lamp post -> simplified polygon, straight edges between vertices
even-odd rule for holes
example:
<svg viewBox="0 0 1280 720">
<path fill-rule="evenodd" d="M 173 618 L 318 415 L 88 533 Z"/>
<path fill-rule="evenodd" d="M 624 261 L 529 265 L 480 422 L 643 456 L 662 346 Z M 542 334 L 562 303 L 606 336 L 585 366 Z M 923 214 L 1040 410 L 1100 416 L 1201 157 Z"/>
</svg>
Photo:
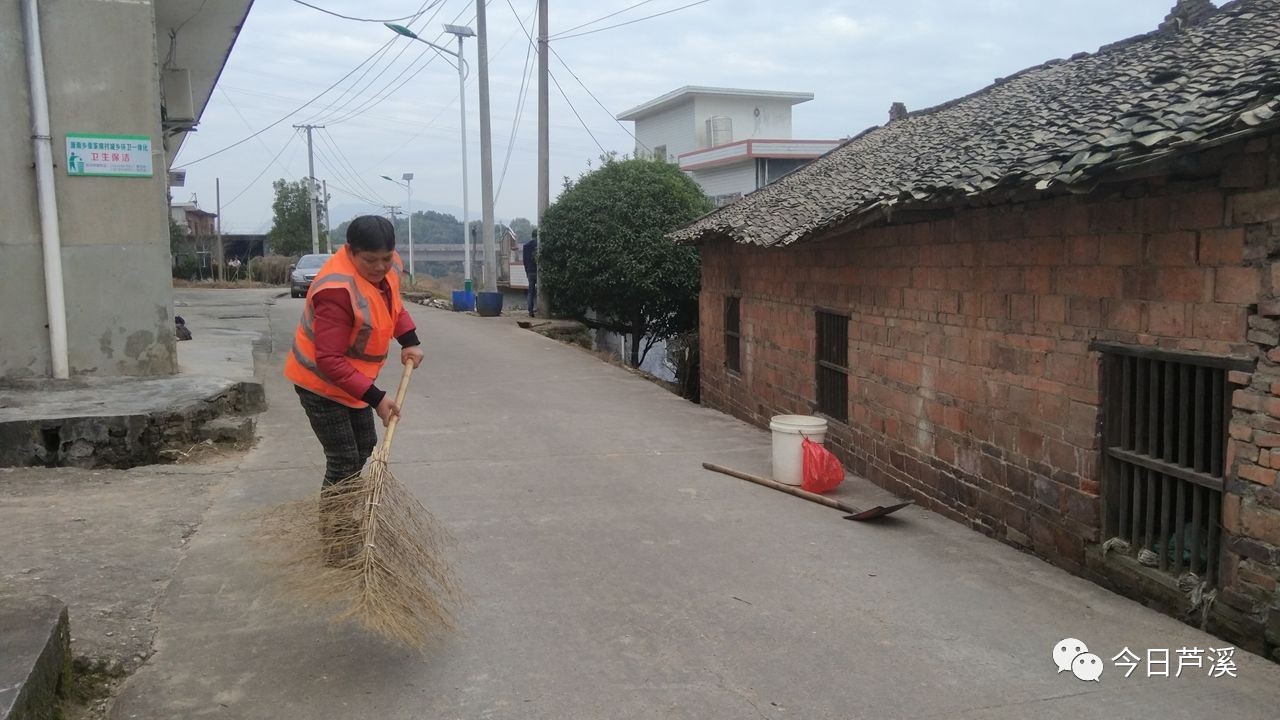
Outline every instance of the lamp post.
<svg viewBox="0 0 1280 720">
<path fill-rule="evenodd" d="M 464 252 L 464 288 L 466 293 L 470 294 L 473 288 L 472 269 L 472 245 L 468 225 L 469 221 L 468 192 L 468 168 L 467 159 L 465 82 L 467 74 L 467 64 L 463 56 L 463 38 L 474 37 L 475 33 L 470 27 L 448 24 L 444 24 L 445 31 L 457 37 L 457 52 L 450 50 L 423 39 L 407 27 L 389 23 L 384 23 L 388 28 L 405 37 L 421 42 L 454 59 L 453 63 L 458 71 L 460 93 L 462 196 L 463 215 L 462 220 Z"/>
<path fill-rule="evenodd" d="M 408 233 L 409 261 L 408 272 L 411 286 L 413 286 L 415 274 L 414 267 L 414 243 L 412 225 L 412 217 L 413 215 L 411 206 L 412 196 L 411 183 L 414 177 L 413 172 L 407 172 L 402 175 L 403 183 L 397 181 L 386 175 L 382 175 L 381 177 L 398 185 L 405 187 L 407 191 L 407 199 L 405 209 L 406 216 L 408 217 Z"/>
</svg>

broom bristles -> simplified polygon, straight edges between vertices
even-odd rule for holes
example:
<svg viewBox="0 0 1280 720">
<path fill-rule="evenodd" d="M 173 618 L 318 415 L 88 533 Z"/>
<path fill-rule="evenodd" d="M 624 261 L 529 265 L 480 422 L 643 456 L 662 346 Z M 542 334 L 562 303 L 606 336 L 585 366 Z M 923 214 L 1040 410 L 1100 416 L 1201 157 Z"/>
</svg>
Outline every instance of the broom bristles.
<svg viewBox="0 0 1280 720">
<path fill-rule="evenodd" d="M 374 633 L 415 648 L 423 648 L 432 637 L 458 628 L 457 611 L 465 600 L 445 552 L 454 543 L 450 535 L 413 494 L 388 470 L 386 453 L 379 448 L 360 474 L 324 489 L 319 498 L 296 502 L 275 508 L 264 517 L 263 532 L 282 553 L 284 593 L 303 603 L 338 603 L 344 607 L 333 618 L 335 622 L 353 620 Z"/>
</svg>

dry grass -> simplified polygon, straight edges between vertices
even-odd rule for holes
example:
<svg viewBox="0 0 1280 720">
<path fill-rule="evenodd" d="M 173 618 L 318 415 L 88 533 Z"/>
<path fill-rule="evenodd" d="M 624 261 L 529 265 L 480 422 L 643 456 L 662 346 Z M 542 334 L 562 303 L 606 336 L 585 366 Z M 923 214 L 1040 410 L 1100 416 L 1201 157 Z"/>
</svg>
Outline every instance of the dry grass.
<svg viewBox="0 0 1280 720">
<path fill-rule="evenodd" d="M 285 505 L 268 512 L 262 525 L 263 546 L 282 548 L 283 592 L 295 601 L 336 606 L 335 622 L 351 620 L 388 639 L 419 650 L 443 633 L 458 629 L 457 613 L 466 600 L 445 556 L 454 543 L 450 535 L 388 468 L 386 450 L 379 447 L 361 475 L 325 489 L 319 498 Z"/>
<path fill-rule="evenodd" d="M 410 292 L 421 291 L 430 293 L 437 297 L 450 298 L 452 290 L 461 290 L 464 286 L 464 278 L 460 275 L 450 275 L 440 278 L 423 274 L 418 274 L 411 285 L 407 275 L 403 276 L 402 291 Z"/>
<path fill-rule="evenodd" d="M 232 281 L 202 280 L 194 281 L 175 278 L 173 282 L 173 288 L 204 289 L 230 289 L 263 288 L 282 287 L 277 285 L 255 281 L 242 280 Z"/>
</svg>

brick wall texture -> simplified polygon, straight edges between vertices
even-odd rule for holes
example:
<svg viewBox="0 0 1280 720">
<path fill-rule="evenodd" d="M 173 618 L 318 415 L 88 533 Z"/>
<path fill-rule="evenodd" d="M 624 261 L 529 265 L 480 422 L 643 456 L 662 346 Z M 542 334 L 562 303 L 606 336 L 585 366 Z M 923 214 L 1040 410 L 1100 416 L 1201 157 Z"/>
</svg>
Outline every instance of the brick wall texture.
<svg viewBox="0 0 1280 720">
<path fill-rule="evenodd" d="M 706 404 L 766 428 L 771 415 L 815 411 L 815 308 L 849 314 L 850 402 L 848 424 L 832 422 L 827 441 L 851 471 L 948 517 L 1028 550 L 1074 572 L 1084 572 L 1087 547 L 1100 541 L 1100 357 L 1089 345 L 1098 340 L 1258 360 L 1254 373 L 1237 373 L 1223 525 L 1226 541 L 1222 601 L 1235 601 L 1261 639 L 1269 616 L 1280 616 L 1276 587 L 1280 572 L 1280 334 L 1280 269 L 1270 258 L 1280 252 L 1280 134 L 1203 152 L 1170 175 L 1101 186 L 1092 193 L 960 210 L 936 219 L 859 230 L 775 250 L 720 242 L 702 246 L 703 286 L 701 297 L 702 396 Z M 741 296 L 741 373 L 724 369 L 724 297 Z M 1280 645 L 1280 621 L 1271 619 L 1269 646 Z"/>
</svg>

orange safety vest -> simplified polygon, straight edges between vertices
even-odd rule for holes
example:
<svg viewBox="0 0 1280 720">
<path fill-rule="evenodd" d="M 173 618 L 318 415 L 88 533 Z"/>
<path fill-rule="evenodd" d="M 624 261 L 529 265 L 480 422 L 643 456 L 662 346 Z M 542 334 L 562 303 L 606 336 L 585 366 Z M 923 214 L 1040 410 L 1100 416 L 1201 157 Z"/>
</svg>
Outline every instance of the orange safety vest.
<svg viewBox="0 0 1280 720">
<path fill-rule="evenodd" d="M 353 264 L 348 248 L 345 244 L 322 267 L 308 290 L 303 315 L 298 326 L 291 351 L 286 359 L 284 376 L 297 385 L 349 407 L 364 408 L 367 404 L 333 384 L 319 369 L 316 359 L 313 298 L 318 291 L 336 288 L 347 290 L 355 319 L 349 336 L 346 358 L 358 372 L 375 380 L 386 359 L 397 319 L 403 308 L 400 293 L 400 276 L 403 266 L 397 253 L 393 255 L 393 269 L 385 276 L 390 286 L 391 304 L 389 308 L 378 288 L 360 275 Z"/>
</svg>

